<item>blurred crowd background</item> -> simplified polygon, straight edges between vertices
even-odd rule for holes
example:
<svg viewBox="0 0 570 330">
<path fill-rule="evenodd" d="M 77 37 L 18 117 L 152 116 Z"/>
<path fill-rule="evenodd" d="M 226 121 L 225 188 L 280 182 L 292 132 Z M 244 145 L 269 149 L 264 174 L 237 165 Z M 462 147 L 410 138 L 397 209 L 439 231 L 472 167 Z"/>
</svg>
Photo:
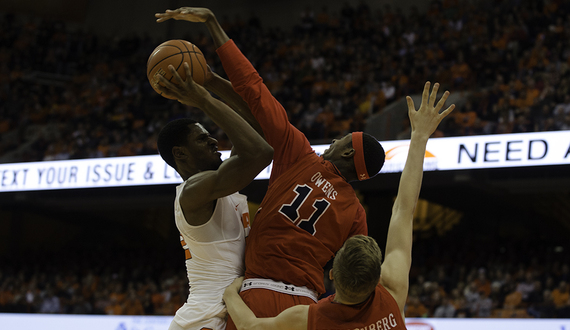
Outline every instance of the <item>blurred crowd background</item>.
<svg viewBox="0 0 570 330">
<path fill-rule="evenodd" d="M 450 136 L 559 130 L 570 130 L 570 3 L 562 0 L 515 0 L 473 1 L 444 0 L 431 2 L 426 13 L 413 8 L 407 14 L 389 5 L 372 11 L 366 2 L 346 3 L 337 13 L 324 8 L 305 8 L 293 29 L 264 28 L 254 15 L 246 20 L 224 16 L 218 17 L 229 36 L 233 38 L 256 67 L 273 93 L 287 110 L 291 121 L 315 143 L 325 142 L 354 130 L 363 130 L 372 116 L 380 116 L 389 105 L 407 95 L 419 93 L 426 80 L 436 81 L 462 98 L 460 107 L 441 126 L 434 136 Z M 165 123 L 178 117 L 191 117 L 202 121 L 221 141 L 222 148 L 230 148 L 229 141 L 199 111 L 160 97 L 151 88 L 146 78 L 145 65 L 150 53 L 161 42 L 144 35 L 105 38 L 55 20 L 25 18 L 8 14 L 0 18 L 0 162 L 12 162 L 155 154 L 156 134 Z M 200 46 L 213 70 L 224 75 L 210 37 L 202 33 L 188 35 L 187 39 Z M 403 122 L 399 132 L 388 139 L 409 138 L 408 122 Z"/>
<path fill-rule="evenodd" d="M 374 12 L 364 1 L 347 3 L 337 12 L 322 8 L 308 8 L 299 14 L 297 25 L 293 29 L 264 28 L 258 18 L 241 19 L 219 16 L 220 22 L 261 74 L 269 88 L 287 110 L 292 123 L 306 134 L 312 143 L 321 143 L 355 130 L 363 130 L 370 119 L 382 115 L 387 108 L 406 95 L 419 94 L 426 80 L 436 81 L 463 98 L 461 105 L 440 127 L 435 137 L 561 130 L 570 130 L 570 2 L 559 0 L 488 0 L 482 1 L 432 0 L 426 13 L 412 9 L 408 14 L 387 5 Z M 55 20 L 25 18 L 8 14 L 0 17 L 0 163 L 156 154 L 156 137 L 161 127 L 174 118 L 189 117 L 202 121 L 225 149 L 232 147 L 221 131 L 198 110 L 158 96 L 150 87 L 145 72 L 147 57 L 161 41 L 141 34 L 108 39 Z M 545 240 L 508 242 L 504 239 L 466 240 L 464 234 L 415 241 L 407 316 L 464 317 L 570 317 L 570 257 L 564 247 Z M 135 315 L 173 315 L 187 298 L 188 287 L 182 254 L 166 257 L 157 250 L 106 250 L 101 247 L 90 249 L 66 249 L 53 254 L 1 256 L 0 274 L 0 312 Z M 187 37 L 202 50 L 213 70 L 224 75 L 209 35 L 199 34 Z M 398 133 L 389 139 L 409 139 L 409 123 L 404 122 Z M 335 289 L 328 283 L 329 295 Z"/>
</svg>

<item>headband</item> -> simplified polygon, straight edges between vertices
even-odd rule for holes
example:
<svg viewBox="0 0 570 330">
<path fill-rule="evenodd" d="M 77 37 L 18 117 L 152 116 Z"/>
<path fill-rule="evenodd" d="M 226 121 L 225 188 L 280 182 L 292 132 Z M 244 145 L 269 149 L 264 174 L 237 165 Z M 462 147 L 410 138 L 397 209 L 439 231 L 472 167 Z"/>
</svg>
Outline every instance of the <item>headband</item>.
<svg viewBox="0 0 570 330">
<path fill-rule="evenodd" d="M 369 177 L 366 167 L 363 148 L 363 132 L 352 132 L 352 145 L 355 150 L 354 159 L 355 168 L 357 173 L 358 180 L 360 181 L 368 179 Z"/>
</svg>

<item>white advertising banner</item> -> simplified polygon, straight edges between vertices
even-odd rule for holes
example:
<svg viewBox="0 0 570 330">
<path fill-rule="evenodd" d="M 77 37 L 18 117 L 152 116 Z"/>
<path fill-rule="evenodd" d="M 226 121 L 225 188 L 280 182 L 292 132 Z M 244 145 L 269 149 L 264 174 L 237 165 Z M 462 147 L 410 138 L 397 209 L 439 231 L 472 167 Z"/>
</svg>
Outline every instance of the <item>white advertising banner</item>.
<svg viewBox="0 0 570 330">
<path fill-rule="evenodd" d="M 169 184 L 177 184 L 182 181 L 178 174 L 162 160 L 159 155 L 143 156 L 105 158 L 36 162 L 0 164 L 0 192 L 106 187 Z M 453 170 L 554 165 L 570 165 L 570 131 L 530 133 L 441 138 L 428 140 L 424 166 L 425 171 Z M 381 142 L 386 152 L 386 162 L 381 173 L 401 172 L 405 164 L 409 144 L 408 140 Z M 271 171 L 271 165 L 259 174 L 256 179 L 268 179 Z M 328 145 L 316 145 L 312 147 L 319 155 L 328 149 Z M 222 151 L 222 159 L 229 157 L 229 151 Z"/>
<path fill-rule="evenodd" d="M 430 139 L 427 145 L 424 166 L 424 170 L 454 170 L 511 167 L 541 166 L 546 165 L 570 165 L 570 131 L 557 131 L 555 132 L 546 132 L 455 137 Z M 405 164 L 409 144 L 408 140 L 381 142 L 386 152 L 386 162 L 381 172 L 400 172 Z"/>
<path fill-rule="evenodd" d="M 172 320 L 172 316 L 116 316 L 94 315 L 59 315 L 37 314 L 18 314 L 0 313 L 0 329 L 5 330 L 79 330 L 167 330 Z M 507 329 L 526 330 L 570 330 L 570 319 L 449 319 L 423 318 L 421 319 L 406 319 L 406 326 L 408 330 L 482 330 L 503 330 Z M 387 330 L 391 328 L 390 324 L 381 322 L 361 329 L 372 330 Z"/>
</svg>

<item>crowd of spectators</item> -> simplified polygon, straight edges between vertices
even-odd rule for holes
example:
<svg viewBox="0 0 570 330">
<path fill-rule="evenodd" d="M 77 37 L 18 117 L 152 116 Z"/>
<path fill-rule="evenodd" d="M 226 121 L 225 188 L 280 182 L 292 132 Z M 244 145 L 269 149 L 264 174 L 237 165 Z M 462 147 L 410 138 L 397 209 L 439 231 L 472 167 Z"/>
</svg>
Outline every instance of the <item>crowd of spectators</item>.
<svg viewBox="0 0 570 330">
<path fill-rule="evenodd" d="M 537 242 L 514 243 L 497 240 L 491 245 L 488 240 L 467 243 L 463 240 L 429 239 L 415 242 L 414 247 L 409 296 L 406 309 L 406 317 L 470 317 L 474 318 L 501 317 L 570 318 L 570 300 L 569 291 L 570 271 L 568 253 L 561 247 L 541 245 Z M 4 260 L 0 275 L 0 312 L 33 313 L 132 315 L 172 315 L 186 300 L 188 293 L 188 282 L 185 276 L 182 251 L 174 255 L 166 255 L 153 251 L 124 251 L 115 248 L 112 252 L 59 252 L 54 256 L 45 255 L 37 263 L 11 262 Z M 329 295 L 335 288 L 328 283 Z"/>
<path fill-rule="evenodd" d="M 406 13 L 389 5 L 373 10 L 363 1 L 357 4 L 346 3 L 338 12 L 329 12 L 326 6 L 317 11 L 308 8 L 300 14 L 300 23 L 291 29 L 263 28 L 258 18 L 243 20 L 219 16 L 223 26 L 259 70 L 267 85 L 288 111 L 291 121 L 313 141 L 333 138 L 353 130 L 363 130 L 367 119 L 401 97 L 420 92 L 425 80 L 439 81 L 447 90 L 468 95 L 466 104 L 441 125 L 442 136 L 557 130 L 570 129 L 570 2 L 558 0 L 484 0 L 480 1 L 432 0 L 426 13 L 413 7 Z M 4 15 L 0 20 L 0 157 L 25 145 L 8 161 L 28 161 L 150 154 L 156 153 L 155 143 L 157 132 L 168 120 L 188 116 L 202 120 L 227 149 L 230 145 L 221 132 L 198 111 L 163 98 L 152 91 L 144 72 L 147 58 L 159 41 L 144 35 L 108 38 L 74 28 L 58 21 L 26 19 L 12 15 Z M 201 48 L 213 70 L 224 74 L 209 36 L 201 34 L 187 37 Z"/>
<path fill-rule="evenodd" d="M 0 274 L 0 312 L 25 313 L 88 314 L 127 315 L 173 315 L 176 311 L 187 299 L 189 287 L 183 266 L 182 257 L 178 260 L 160 255 L 155 251 L 120 251 L 106 252 L 99 251 L 95 253 L 86 251 L 74 253 L 59 251 L 57 255 L 47 256 L 37 263 L 32 264 L 20 262 L 4 262 Z"/>
<path fill-rule="evenodd" d="M 415 242 L 412 271 L 410 277 L 410 287 L 406 310 L 406 317 L 469 317 L 486 318 L 490 317 L 517 318 L 570 318 L 570 300 L 569 291 L 570 267 L 567 250 L 560 246 L 545 246 L 540 240 L 519 242 L 500 239 L 495 243 L 483 239 L 466 242 L 460 239 L 437 242 L 430 240 Z"/>
</svg>

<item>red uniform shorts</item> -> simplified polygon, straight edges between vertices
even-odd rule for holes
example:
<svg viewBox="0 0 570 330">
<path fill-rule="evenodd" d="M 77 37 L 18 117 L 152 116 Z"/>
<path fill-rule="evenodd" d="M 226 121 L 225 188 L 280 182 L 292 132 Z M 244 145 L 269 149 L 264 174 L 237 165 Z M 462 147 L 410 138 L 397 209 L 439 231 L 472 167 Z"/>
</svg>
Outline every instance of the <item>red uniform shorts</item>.
<svg viewBox="0 0 570 330">
<path fill-rule="evenodd" d="M 313 304 L 316 302 L 309 297 L 291 295 L 266 289 L 249 289 L 240 293 L 240 295 L 244 301 L 254 313 L 258 317 L 275 317 L 287 308 L 297 305 L 306 305 Z M 226 330 L 237 330 L 230 316 L 228 319 Z"/>
</svg>

